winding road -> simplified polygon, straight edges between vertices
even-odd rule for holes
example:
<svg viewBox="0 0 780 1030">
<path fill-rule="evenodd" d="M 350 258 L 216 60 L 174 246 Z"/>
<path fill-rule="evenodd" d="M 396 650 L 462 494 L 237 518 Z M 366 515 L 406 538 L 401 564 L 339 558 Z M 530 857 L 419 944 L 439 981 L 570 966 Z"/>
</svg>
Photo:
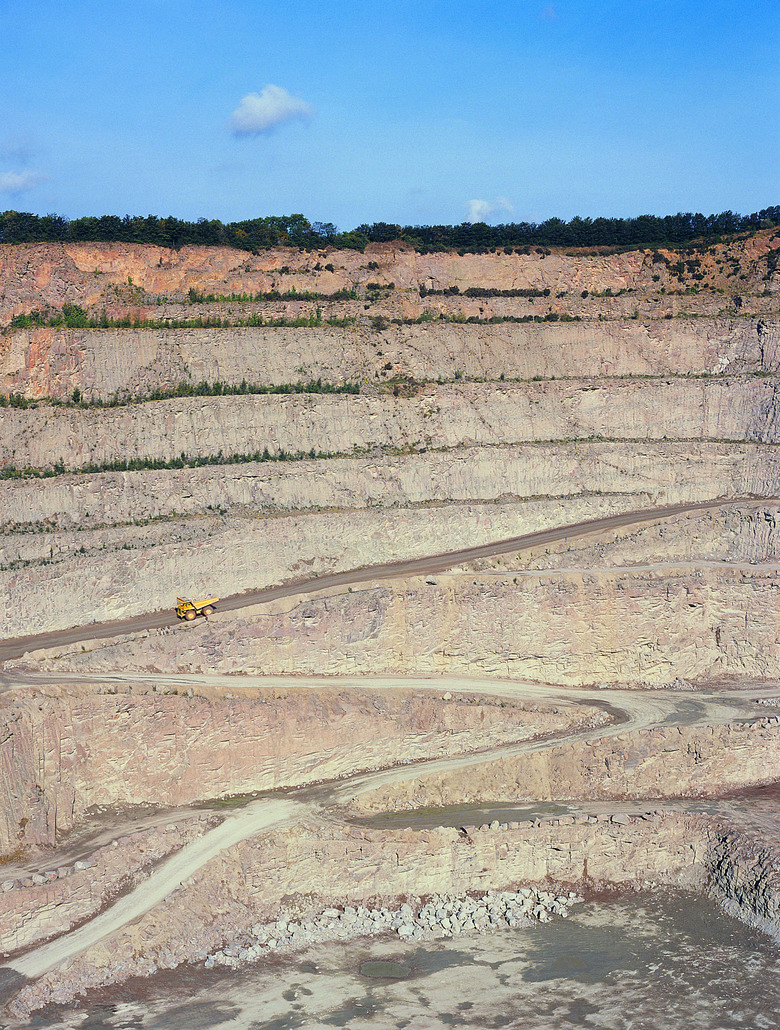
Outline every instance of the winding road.
<svg viewBox="0 0 780 1030">
<path fill-rule="evenodd" d="M 505 744 L 490 750 L 422 761 L 375 772 L 359 773 L 330 782 L 278 792 L 278 795 L 250 801 L 226 817 L 223 822 L 164 861 L 140 885 L 81 927 L 10 961 L 3 968 L 32 980 L 110 936 L 160 903 L 169 893 L 191 877 L 222 850 L 259 833 L 290 826 L 313 817 L 321 818 L 331 809 L 375 788 L 419 776 L 421 772 L 439 772 L 476 765 L 496 757 L 542 751 L 572 740 L 594 740 L 655 725 L 719 725 L 756 714 L 754 697 L 780 694 L 780 686 L 756 685 L 752 690 L 728 692 L 655 691 L 646 693 L 615 690 L 589 691 L 501 681 L 450 678 L 445 679 L 388 678 L 347 680 L 340 685 L 423 691 L 461 690 L 528 701 L 544 699 L 566 704 L 609 706 L 615 714 L 614 722 L 596 729 L 586 728 L 541 739 Z M 146 677 L 143 682 L 215 683 L 222 677 Z M 258 678 L 230 676 L 231 689 L 257 685 Z M 295 684 L 312 687 L 332 685 L 332 680 L 309 678 Z M 264 686 L 282 685 L 288 681 L 263 678 Z M 111 680 L 129 682 L 134 677 L 115 675 Z M 105 677 L 94 677 L 95 681 L 105 682 Z"/>
<path fill-rule="evenodd" d="M 327 814 L 328 810 L 377 787 L 403 781 L 425 772 L 439 772 L 478 764 L 495 757 L 542 751 L 573 739 L 593 740 L 656 725 L 717 725 L 757 714 L 753 700 L 759 696 L 780 696 L 780 686 L 755 685 L 740 691 L 590 691 L 527 683 L 452 677 L 435 679 L 386 677 L 382 678 L 343 678 L 338 685 L 437 692 L 465 690 L 526 701 L 541 700 L 609 708 L 614 720 L 608 725 L 506 744 L 487 751 L 427 760 L 373 772 L 360 772 L 333 781 L 250 800 L 215 827 L 160 864 L 142 883 L 83 926 L 8 962 L 0 970 L 0 974 L 34 979 L 108 937 L 153 908 L 224 849 L 254 835 Z M 238 595 L 220 602 L 222 612 L 276 598 L 329 587 L 392 577 L 435 573 L 477 558 L 519 551 L 561 540 L 691 512 L 711 510 L 737 503 L 778 504 L 778 499 L 738 498 L 676 505 L 617 515 L 541 531 L 461 550 L 353 570 Z M 6 641 L 0 644 L 0 660 L 19 657 L 29 650 L 170 625 L 176 621 L 174 613 L 168 611 Z M 225 677 L 117 674 L 94 676 L 55 674 L 26 674 L 13 671 L 0 675 L 0 686 L 6 688 L 43 682 L 135 682 L 200 686 L 229 680 Z M 229 676 L 231 691 L 259 684 L 272 688 L 274 678 Z M 295 686 L 316 689 L 334 681 L 305 676 L 295 679 Z M 277 682 L 289 686 L 289 678 Z"/>
</svg>

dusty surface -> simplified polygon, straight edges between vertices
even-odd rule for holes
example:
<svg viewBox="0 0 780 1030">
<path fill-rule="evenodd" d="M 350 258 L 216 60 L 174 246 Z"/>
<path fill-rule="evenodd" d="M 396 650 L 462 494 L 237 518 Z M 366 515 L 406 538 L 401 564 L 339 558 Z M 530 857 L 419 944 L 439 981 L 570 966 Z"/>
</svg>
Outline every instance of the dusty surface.
<svg viewBox="0 0 780 1030">
<path fill-rule="evenodd" d="M 490 286 L 495 289 L 549 288 L 551 296 L 531 298 L 543 312 L 558 301 L 557 308 L 589 311 L 593 315 L 624 308 L 630 314 L 643 300 L 658 318 L 678 304 L 687 310 L 727 308 L 734 294 L 744 295 L 740 311 L 749 297 L 778 290 L 777 276 L 768 259 L 780 242 L 775 228 L 729 240 L 699 252 L 638 250 L 596 256 L 533 248 L 531 253 L 459 254 L 452 251 L 421 255 L 401 244 L 369 245 L 364 253 L 340 250 L 302 252 L 283 247 L 254 254 L 222 247 L 184 247 L 176 251 L 156 246 L 92 243 L 5 246 L 0 257 L 0 277 L 4 285 L 2 317 L 42 307 L 62 307 L 64 302 L 79 303 L 89 310 L 145 314 L 167 301 L 182 302 L 189 290 L 224 295 L 271 290 L 327 293 L 358 287 L 361 296 L 372 291 L 369 283 L 394 283 L 393 296 L 404 293 L 397 306 L 410 312 L 455 307 L 470 315 L 491 308 L 489 299 L 445 296 L 420 297 L 420 286 L 433 291 L 455 286 L 464 293 L 471 286 Z M 582 306 L 582 291 L 623 295 L 594 297 Z"/>
<path fill-rule="evenodd" d="M 31 411 L 9 409 L 0 413 L 0 465 L 38 468 L 55 463 L 77 468 L 139 458 L 169 462 L 183 454 L 209 456 L 267 452 L 348 454 L 376 449 L 407 450 L 509 445 L 533 441 L 567 441 L 597 437 L 619 440 L 753 441 L 776 444 L 780 439 L 780 411 L 776 403 L 777 379 L 770 377 L 717 380 L 618 381 L 607 386 L 593 380 L 516 384 L 473 384 L 424 387 L 411 397 L 334 395 L 264 395 L 211 398 L 185 398 L 100 410 L 42 406 Z"/>
<path fill-rule="evenodd" d="M 208 799 L 282 788 L 435 756 L 480 750 L 593 722 L 594 710 L 558 704 L 488 699 L 460 690 L 445 701 L 427 685 L 423 693 L 410 693 L 399 680 L 394 690 L 373 691 L 353 682 L 346 689 L 320 681 L 316 691 L 279 682 L 273 687 L 216 686 L 205 691 L 199 683 L 196 696 L 185 686 L 124 687 L 111 678 L 107 684 L 81 687 L 77 683 L 6 692 L 0 699 L 0 733 L 5 744 L 0 772 L 4 801 L 0 826 L 0 848 L 5 851 L 29 844 L 53 844 L 96 806 L 118 806 L 130 804 L 187 805 Z"/>
<path fill-rule="evenodd" d="M 0 389 L 67 401 L 77 387 L 90 398 L 109 400 L 116 395 L 143 396 L 157 389 L 170 389 L 181 382 L 221 382 L 266 385 L 321 379 L 336 384 L 356 381 L 372 385 L 400 377 L 415 380 L 452 380 L 455 376 L 531 380 L 535 377 L 663 375 L 777 372 L 780 359 L 777 314 L 755 319 L 699 319 L 670 323 L 666 320 L 522 325 L 458 325 L 389 326 L 380 332 L 359 328 L 110 329 L 106 330 L 20 329 L 0 336 Z"/>
<path fill-rule="evenodd" d="M 568 920 L 539 926 L 421 944 L 381 939 L 312 948 L 293 960 L 263 964 L 236 972 L 191 970 L 165 975 L 156 995 L 138 981 L 134 993 L 126 989 L 98 991 L 90 1002 L 49 1009 L 44 1015 L 50 1025 L 76 1030 L 91 1019 L 108 1028 L 173 1026 L 177 1021 L 204 1018 L 232 1030 L 255 1023 L 293 1026 L 346 1025 L 357 1030 L 375 1030 L 407 1021 L 409 1026 L 424 1020 L 429 1030 L 443 1030 L 454 1025 L 477 1028 L 542 1026 L 562 1030 L 589 1022 L 609 1030 L 626 1030 L 637 1026 L 674 1030 L 682 1026 L 697 1030 L 732 1024 L 770 1030 L 775 1023 L 778 964 L 776 951 L 754 931 L 735 932 L 733 924 L 715 906 L 688 892 L 649 892 L 626 899 L 602 898 L 576 908 Z M 658 994 L 663 991 L 664 1007 L 659 1011 Z"/>
<path fill-rule="evenodd" d="M 218 869 L 227 858 L 224 852 L 234 844 L 256 837 L 261 828 L 268 830 L 305 822 L 325 799 L 343 800 L 347 797 L 377 797 L 377 790 L 393 789 L 396 784 L 403 790 L 411 775 L 401 765 L 385 772 L 357 775 L 335 790 L 330 786 L 318 788 L 312 793 L 303 794 L 298 801 L 291 797 L 285 800 L 261 799 L 249 803 L 201 839 L 181 850 L 133 892 L 99 918 L 93 920 L 81 930 L 24 958 L 14 960 L 13 968 L 28 976 L 42 971 L 59 962 L 68 954 L 77 954 L 91 942 L 97 943 L 110 932 L 154 908 L 155 902 L 168 894 L 172 887 L 192 877 L 219 855 Z M 691 723 L 690 701 L 698 702 L 699 708 L 692 722 L 704 727 L 704 732 L 694 727 L 688 731 L 694 739 L 706 739 L 713 731 L 707 731 L 707 723 L 728 724 L 735 716 L 734 704 L 751 710 L 750 702 L 740 696 L 729 699 L 698 697 L 694 695 L 653 695 L 652 699 L 624 693 L 606 694 L 599 698 L 622 706 L 627 713 L 624 724 L 587 731 L 606 742 L 607 747 L 620 729 L 619 742 L 642 726 L 651 726 L 660 721 Z M 421 853 L 423 865 L 419 870 L 397 862 L 387 868 L 366 850 L 371 831 L 361 829 L 344 831 L 336 827 L 332 831 L 336 839 L 356 842 L 347 845 L 346 854 L 354 853 L 371 873 L 368 885 L 359 889 L 369 894 L 393 892 L 390 884 L 397 884 L 396 894 L 409 890 L 412 878 L 426 868 L 428 850 Z M 279 869 L 272 878 L 276 889 L 282 895 L 299 893 L 305 897 L 313 888 L 319 897 L 323 895 L 323 885 L 332 881 L 335 874 L 323 867 L 329 853 L 335 863 L 343 863 L 343 852 L 340 844 L 330 853 L 302 842 L 299 847 L 300 861 L 309 864 L 310 876 L 318 876 L 317 886 L 306 887 L 304 874 L 291 859 L 288 849 L 276 853 Z M 491 783 L 495 789 L 497 778 L 493 772 L 487 778 L 479 771 L 486 761 L 480 755 L 427 761 L 423 777 L 458 777 L 465 769 L 468 781 L 472 784 L 470 800 L 474 800 L 474 793 L 489 795 Z M 774 729 L 762 729 L 742 730 L 743 739 L 755 761 L 754 769 L 743 765 L 745 776 L 758 783 L 772 777 L 772 770 L 767 767 L 767 734 L 771 742 L 770 749 L 776 751 Z M 566 744 L 552 738 L 546 740 L 514 744 L 501 748 L 510 755 L 529 756 L 566 752 Z M 258 894 L 262 904 L 274 905 L 268 898 L 268 857 L 258 860 L 242 860 L 244 883 L 249 867 L 257 868 L 264 885 Z M 545 695 L 544 688 L 519 687 L 507 683 L 503 696 L 529 699 Z M 654 832 L 648 839 L 653 848 L 662 848 L 653 852 L 659 876 L 667 860 L 661 856 L 670 843 L 666 836 L 659 839 Z M 728 749 L 716 738 L 709 743 L 712 765 L 719 768 Z M 529 852 L 524 843 L 519 861 L 527 861 L 536 852 L 544 862 L 551 861 L 549 847 Z M 491 866 L 483 867 L 484 863 L 477 862 L 472 869 L 482 871 L 472 885 L 489 881 Z M 691 831 L 689 826 L 680 836 L 681 854 L 690 855 Z M 381 831 L 373 838 L 380 852 L 387 853 L 388 834 Z M 300 827 L 292 832 L 291 841 L 301 841 L 301 834 L 313 833 L 320 839 L 324 828 L 303 831 Z M 568 759 L 571 776 L 582 757 L 580 750 L 575 747 L 573 756 Z M 667 760 L 660 768 L 666 770 L 666 792 L 674 782 Z M 619 796 L 626 790 L 618 775 L 612 792 Z M 406 869 L 410 880 L 399 887 L 400 868 Z M 184 910 L 191 915 L 195 895 L 189 895 Z M 442 830 L 448 840 L 458 839 L 458 831 Z M 419 838 L 413 833 L 408 839 L 413 848 L 419 848 Z M 481 692 L 494 692 L 494 684 L 481 684 Z M 413 770 L 413 782 L 421 784 L 420 770 Z M 664 792 L 664 782 L 656 777 L 656 791 Z M 579 879 L 581 875 L 569 866 L 570 879 Z M 377 875 L 391 877 L 385 885 L 376 879 Z M 264 838 L 249 847 L 267 847 Z M 518 832 L 517 840 L 527 840 L 527 831 Z M 232 898 L 236 885 L 234 877 L 227 878 L 233 884 L 229 892 Z M 645 747 L 649 756 L 656 753 L 646 740 Z M 225 882 L 224 873 L 217 873 L 220 882 Z M 567 861 L 576 863 L 582 860 L 570 857 Z M 250 895 L 257 889 L 246 885 Z M 498 761 L 516 761 L 512 756 Z M 676 736 L 681 730 L 671 729 L 671 733 Z M 514 878 L 519 878 L 520 872 L 514 869 Z M 614 832 L 623 833 L 623 828 L 618 826 Z M 217 933 L 225 929 L 221 922 Z M 504 778 L 506 790 L 510 781 Z M 587 823 L 587 833 L 593 829 Z M 468 878 L 461 886 L 468 886 Z M 700 783 L 707 780 L 700 776 Z M 211 888 L 206 887 L 206 896 Z M 443 868 L 438 875 L 444 875 Z"/>
<path fill-rule="evenodd" d="M 88 860 L 81 860 L 78 867 L 59 865 L 44 878 L 49 882 L 39 884 L 24 876 L 15 878 L 15 890 L 0 894 L 0 950 L 5 954 L 19 952 L 48 938 L 58 936 L 94 916 L 119 895 L 144 880 L 146 875 L 160 860 L 203 834 L 219 817 L 204 815 L 157 829 L 135 832 L 105 846 L 91 850 Z M 5 863 L 0 867 L 3 882 L 8 883 L 13 868 Z"/>
<path fill-rule="evenodd" d="M 724 796 L 777 782 L 779 717 L 777 376 L 780 368 L 776 229 L 701 249 L 585 256 L 555 252 L 420 255 L 388 244 L 356 254 L 92 245 L 0 247 L 0 470 L 0 540 L 1 684 L 0 947 L 13 954 L 0 971 L 0 987 L 18 1020 L 40 1006 L 237 947 L 258 920 L 438 891 L 474 891 L 553 879 L 590 886 L 664 884 L 709 890 L 740 917 L 778 934 L 777 808 Z M 45 321 L 67 304 L 81 304 L 92 318 L 146 320 L 145 328 L 11 328 L 11 317 L 37 310 Z M 214 395 L 218 384 L 276 385 L 357 383 L 360 393 Z M 229 598 L 208 623 L 174 627 L 173 599 L 205 591 Z M 205 395 L 151 401 L 148 394 L 202 382 Z M 518 818 L 479 818 L 487 807 L 545 805 Z M 462 814 L 462 828 L 434 815 L 442 804 Z M 268 302 L 243 296 L 271 290 L 288 296 Z M 135 472 L 105 467 L 131 460 Z"/>
<path fill-rule="evenodd" d="M 757 566 L 747 561 L 726 566 L 714 561 L 617 568 L 596 572 L 584 569 L 518 571 L 514 573 L 442 573 L 434 577 L 392 580 L 385 584 L 338 588 L 250 607 L 241 614 L 221 613 L 194 629 L 116 638 L 105 643 L 94 638 L 72 648 L 38 649 L 16 663 L 20 667 L 107 673 L 118 667 L 154 672 L 164 671 L 317 675 L 362 674 L 490 675 L 568 685 L 662 687 L 681 681 L 702 685 L 713 679 L 776 678 L 780 673 L 776 618 L 780 566 L 774 561 Z"/>
<path fill-rule="evenodd" d="M 254 588 L 230 598 L 221 590 L 219 608 L 222 613 L 269 600 L 352 584 L 445 570 L 480 557 L 520 550 L 539 553 L 546 545 L 624 526 L 637 526 L 687 512 L 706 511 L 736 504 L 758 523 L 764 518 L 749 499 L 743 502 L 699 501 L 640 511 L 625 511 L 625 505 L 606 504 L 609 515 L 566 526 L 554 520 L 561 507 L 544 506 L 532 511 L 502 507 L 419 512 L 410 527 L 407 516 L 388 518 L 362 538 L 360 550 L 366 557 L 365 568 L 348 567 L 349 545 L 368 527 L 363 519 L 351 525 L 355 537 L 334 534 L 344 526 L 344 519 L 330 522 L 330 539 L 319 537 L 317 559 L 304 560 L 300 553 L 306 542 L 298 522 L 279 522 L 264 550 L 269 560 L 257 570 L 250 558 L 261 559 L 261 545 L 250 532 L 231 532 L 220 548 L 216 533 L 187 534 L 175 551 L 176 565 L 168 570 L 171 580 L 164 578 L 163 556 L 144 551 L 131 561 L 123 553 L 133 548 L 126 538 L 113 563 L 103 552 L 122 538 L 112 533 L 102 547 L 85 559 L 86 549 L 65 546 L 55 563 L 51 546 L 49 559 L 37 548 L 37 563 L 33 557 L 8 563 L 8 581 L 13 590 L 13 609 L 4 614 L 8 633 L 22 624 L 28 631 L 23 640 L 0 645 L 0 658 L 14 658 L 31 649 L 178 625 L 173 611 L 148 613 L 148 603 L 156 598 L 164 603 L 165 590 L 177 587 L 179 594 L 196 593 L 210 567 L 221 566 L 217 584 L 237 588 L 253 581 Z M 147 609 L 145 615 L 91 628 L 83 626 L 56 635 L 50 631 L 67 624 L 81 610 L 87 611 L 97 598 L 104 599 L 103 617 Z M 433 555 L 429 550 L 444 527 L 450 529 L 449 545 L 465 542 L 476 521 L 480 532 L 471 534 L 471 545 Z M 198 582 L 189 583 L 184 577 L 185 558 L 201 557 Z M 61 606 L 52 603 L 49 565 L 57 564 Z M 534 532 L 496 539 L 499 529 L 525 528 L 530 515 L 531 527 L 547 526 Z M 90 587 L 83 577 L 91 565 L 101 577 Z M 274 583 L 281 579 L 293 582 L 258 590 L 258 581 Z M 312 548 L 315 543 L 313 528 L 329 524 L 322 518 L 310 525 Z M 378 546 L 383 548 L 383 562 L 376 561 Z M 124 594 L 116 589 L 122 581 L 128 584 Z M 45 631 L 33 639 L 28 630 Z M 172 540 L 163 532 L 162 547 Z M 148 582 L 148 590 L 141 592 L 142 583 Z M 34 543 L 26 553 L 36 554 Z M 37 591 L 47 589 L 43 600 Z"/>
</svg>

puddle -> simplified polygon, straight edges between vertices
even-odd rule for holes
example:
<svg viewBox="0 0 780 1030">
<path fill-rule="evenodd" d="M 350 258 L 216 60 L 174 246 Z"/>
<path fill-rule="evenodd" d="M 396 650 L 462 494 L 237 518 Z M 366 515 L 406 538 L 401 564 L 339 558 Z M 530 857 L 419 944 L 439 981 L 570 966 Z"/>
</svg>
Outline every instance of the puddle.
<svg viewBox="0 0 780 1030">
<path fill-rule="evenodd" d="M 529 802 L 525 804 L 515 802 L 504 804 L 497 803 L 488 806 L 460 805 L 382 813 L 370 817 L 350 820 L 355 824 L 377 829 L 411 828 L 418 829 L 430 829 L 442 826 L 459 827 L 463 825 L 480 825 L 497 820 L 501 822 L 522 822 L 537 819 L 558 818 L 572 813 L 575 809 L 565 803 L 553 802 Z"/>
<path fill-rule="evenodd" d="M 410 967 L 401 963 L 387 960 L 370 960 L 360 964 L 359 971 L 362 976 L 372 979 L 404 979 L 408 977 L 411 971 Z"/>
</svg>

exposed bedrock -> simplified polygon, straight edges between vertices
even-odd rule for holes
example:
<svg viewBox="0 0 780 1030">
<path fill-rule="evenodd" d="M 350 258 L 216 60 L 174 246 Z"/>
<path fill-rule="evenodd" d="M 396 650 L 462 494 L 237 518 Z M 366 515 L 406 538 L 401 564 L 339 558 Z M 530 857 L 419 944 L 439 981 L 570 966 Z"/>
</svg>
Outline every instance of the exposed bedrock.
<svg viewBox="0 0 780 1030">
<path fill-rule="evenodd" d="M 120 497 L 110 515 L 120 525 L 91 530 L 52 531 L 34 523 L 5 534 L 0 547 L 0 601 L 3 635 L 8 637 L 104 621 L 172 607 L 176 598 L 211 591 L 222 597 L 285 582 L 482 544 L 564 524 L 648 506 L 647 496 L 597 496 L 520 503 L 464 504 L 400 509 L 310 512 L 282 517 L 216 516 L 159 522 L 146 525 L 122 525 L 121 516 L 130 514 Z M 694 513 L 678 528 L 643 538 L 643 554 L 631 557 L 629 544 L 617 552 L 613 563 L 666 560 L 772 560 L 778 552 L 775 508 L 759 506 L 733 510 L 732 515 L 711 521 L 706 513 Z M 576 558 L 577 544 L 570 540 L 554 561 L 537 548 L 535 566 L 587 567 L 593 560 L 604 565 L 603 551 Z M 703 489 L 713 490 L 704 466 Z M 507 558 L 497 568 L 511 568 Z"/>
<path fill-rule="evenodd" d="M 383 831 L 325 825 L 303 826 L 244 841 L 214 859 L 188 885 L 126 928 L 121 935 L 93 946 L 70 962 L 66 971 L 54 970 L 24 989 L 13 1001 L 13 1011 L 21 1017 L 55 999 L 65 1001 L 93 987 L 176 966 L 185 961 L 200 962 L 227 944 L 239 956 L 254 942 L 254 925 L 279 918 L 304 941 L 303 924 L 316 919 L 326 905 L 337 905 L 336 915 L 347 904 L 340 922 L 360 923 L 360 906 L 396 905 L 399 898 L 417 903 L 421 897 L 499 891 L 532 884 L 548 889 L 575 885 L 582 891 L 607 886 L 667 886 L 719 891 L 723 877 L 712 871 L 720 853 L 749 876 L 757 860 L 765 867 L 777 858 L 763 848 L 763 862 L 755 843 L 706 816 L 669 813 L 614 822 L 567 819 L 564 825 L 512 824 L 465 834 L 453 829 Z M 778 912 L 780 892 L 775 878 L 762 897 L 770 911 Z M 746 892 L 740 914 L 750 916 L 752 899 Z M 766 921 L 766 928 L 777 927 L 777 919 Z"/>
<path fill-rule="evenodd" d="M 323 452 L 331 454 L 375 449 L 449 448 L 602 437 L 629 440 L 750 440 L 773 443 L 780 441 L 780 406 L 776 381 L 761 378 L 733 381 L 696 380 L 595 382 L 430 386 L 412 397 L 331 395 L 257 396 L 177 399 L 104 410 L 77 410 L 44 406 L 33 411 L 0 408 L 0 463 L 18 467 L 49 467 L 59 462 L 69 468 L 140 458 L 166 462 L 183 455 L 250 454 L 268 449 L 269 454 Z"/>
<path fill-rule="evenodd" d="M 461 893 L 530 883 L 573 882 L 582 879 L 610 883 L 650 882 L 695 887 L 705 883 L 708 837 L 703 817 L 666 817 L 661 824 L 570 826 L 562 834 L 557 827 L 529 827 L 475 835 L 471 840 L 453 829 L 438 829 L 419 834 L 407 829 L 387 832 L 326 826 L 296 828 L 246 840 L 210 862 L 190 885 L 112 937 L 70 960 L 66 971 L 59 969 L 46 973 L 14 998 L 11 1009 L 19 1018 L 54 1000 L 65 1001 L 97 985 L 124 983 L 131 975 L 144 975 L 188 961 L 199 962 L 229 943 L 250 942 L 252 925 L 284 915 L 298 923 L 313 918 L 328 904 L 396 903 L 397 899 L 444 892 Z"/>
<path fill-rule="evenodd" d="M 759 722 L 709 726 L 658 726 L 599 739 L 568 741 L 540 752 L 500 756 L 464 767 L 436 772 L 421 768 L 416 778 L 382 784 L 351 799 L 348 806 L 352 814 L 416 809 L 430 806 L 480 804 L 525 797 L 537 799 L 638 799 L 715 796 L 742 788 L 774 782 L 780 774 L 779 725 Z"/>
<path fill-rule="evenodd" d="M 221 817 L 216 814 L 198 815 L 164 827 L 138 831 L 90 852 L 89 858 L 64 867 L 58 865 L 56 851 L 45 856 L 48 875 L 44 873 L 9 881 L 6 874 L 3 891 L 0 895 L 0 952 L 7 953 L 30 947 L 46 939 L 63 933 L 87 920 L 141 880 L 158 861 L 202 834 Z"/>
<path fill-rule="evenodd" d="M 498 574 L 449 573 L 423 579 L 393 580 L 386 583 L 275 601 L 236 613 L 212 616 L 208 624 L 135 640 L 76 645 L 69 655 L 34 653 L 42 668 L 106 671 L 112 668 L 280 674 L 480 674 L 573 685 L 670 686 L 680 679 L 696 683 L 740 677 L 773 678 L 780 676 L 780 642 L 777 615 L 780 604 L 780 574 L 776 568 L 731 568 L 714 563 L 676 567 L 662 563 L 645 569 L 521 571 Z"/>
<path fill-rule="evenodd" d="M 775 447 L 751 443 L 655 442 L 645 443 L 583 441 L 496 447 L 462 447 L 451 451 L 277 463 L 253 462 L 221 466 L 120 473 L 60 475 L 51 478 L 4 481 L 0 493 L 0 524 L 7 528 L 47 522 L 59 528 L 119 525 L 151 519 L 206 514 L 223 509 L 246 515 L 288 513 L 292 511 L 383 509 L 470 503 L 495 505 L 535 499 L 546 502 L 597 504 L 601 494 L 636 508 L 725 497 L 774 497 L 780 495 L 780 464 Z"/>
<path fill-rule="evenodd" d="M 556 504 L 448 505 L 437 509 L 421 508 L 307 513 L 276 518 L 221 516 L 73 532 L 24 531 L 4 536 L 0 550 L 4 566 L 0 573 L 3 636 L 21 635 L 173 607 L 177 596 L 201 595 L 204 589 L 222 597 L 295 579 L 302 579 L 361 566 L 406 559 L 510 537 L 528 531 L 560 524 L 561 514 L 573 520 L 634 506 L 610 499 L 594 498 Z"/>
<path fill-rule="evenodd" d="M 754 921 L 776 934 L 780 893 L 772 866 L 775 854 L 752 839 L 706 817 L 671 813 L 615 823 L 566 820 L 566 825 L 512 825 L 465 835 L 442 828 L 425 832 L 348 830 L 332 827 L 302 827 L 243 842 L 213 861 L 186 887 L 167 899 L 165 904 L 127 927 L 121 937 L 95 945 L 70 963 L 66 972 L 55 970 L 22 990 L 13 1003 L 13 1012 L 20 1017 L 54 1000 L 67 1001 L 90 987 L 121 982 L 133 975 L 145 975 L 189 961 L 200 962 L 217 949 L 230 946 L 230 953 L 251 961 L 255 930 L 263 920 L 284 919 L 277 926 L 305 941 L 305 927 L 337 922 L 344 928 L 365 923 L 365 906 L 396 905 L 400 897 L 416 903 L 421 896 L 481 894 L 533 883 L 547 890 L 553 885 L 578 885 L 582 890 L 615 885 L 679 886 L 711 891 L 728 903 L 730 895 L 722 889 L 724 861 L 738 870 L 738 879 L 762 881 L 754 896 L 743 888 L 736 914 L 752 922 L 753 904 L 775 914 Z M 319 913 L 332 904 L 338 906 L 323 919 Z"/>
<path fill-rule="evenodd" d="M 172 805 L 305 783 L 422 758 L 465 752 L 587 723 L 594 710 L 542 703 L 532 705 L 457 695 L 445 700 L 431 692 L 337 690 L 320 687 L 316 690 L 242 690 L 242 697 L 93 693 L 72 689 L 56 694 L 23 695 L 14 700 L 3 694 L 0 703 L 0 786 L 4 803 L 0 812 L 0 854 L 21 845 L 52 844 L 93 806 L 147 803 Z"/>
<path fill-rule="evenodd" d="M 735 372 L 771 372 L 780 370 L 780 322 L 770 319 L 716 319 L 528 324 L 391 326 L 379 332 L 358 328 L 107 329 L 21 329 L 0 335 L 0 392 L 68 400 L 76 387 L 88 398 L 108 400 L 115 395 L 144 395 L 154 390 L 171 388 L 182 382 L 274 384 L 321 378 L 333 384 L 401 375 L 420 380 L 455 377 L 508 378 L 693 374 Z"/>
<path fill-rule="evenodd" d="M 493 572 L 539 569 L 577 569 L 669 565 L 689 563 L 726 562 L 732 563 L 775 562 L 780 558 L 780 503 L 751 502 L 747 504 L 735 504 L 709 510 L 696 510 L 686 514 L 662 518 L 607 531 L 603 530 L 557 541 L 546 546 L 478 559 L 461 567 L 464 571 Z"/>
<path fill-rule="evenodd" d="M 190 300 L 189 291 L 222 295 L 275 291 L 332 293 L 346 288 L 373 289 L 372 284 L 393 283 L 395 293 L 420 306 L 422 290 L 462 292 L 486 282 L 498 290 L 548 290 L 550 302 L 566 309 L 579 306 L 581 291 L 599 294 L 605 308 L 630 304 L 634 309 L 645 300 L 668 307 L 681 300 L 691 307 L 717 311 L 735 291 L 735 274 L 741 272 L 737 288 L 743 294 L 760 293 L 777 286 L 768 255 L 779 243 L 775 229 L 719 243 L 697 252 L 693 262 L 689 250 L 638 249 L 610 254 L 584 254 L 538 248 L 515 248 L 514 253 L 460 254 L 451 250 L 423 254 L 402 243 L 369 244 L 364 251 L 325 248 L 311 251 L 278 247 L 254 253 L 222 247 L 187 246 L 172 249 L 151 245 L 119 243 L 46 243 L 5 246 L 0 253 L 0 276 L 4 286 L 0 314 L 3 323 L 13 314 L 41 307 L 60 308 L 69 301 L 91 310 L 151 314 L 173 302 Z M 424 299 L 435 309 L 442 301 L 461 302 L 469 298 L 430 294 Z M 483 298 L 480 307 L 487 308 L 491 302 Z"/>
<path fill-rule="evenodd" d="M 780 943 L 780 864 L 778 860 L 776 836 L 755 830 L 725 827 L 722 833 L 713 837 L 709 850 L 708 863 L 710 870 L 708 885 L 711 892 L 723 905 L 727 912 L 742 919 L 759 929 L 773 936 L 776 942 Z"/>
</svg>

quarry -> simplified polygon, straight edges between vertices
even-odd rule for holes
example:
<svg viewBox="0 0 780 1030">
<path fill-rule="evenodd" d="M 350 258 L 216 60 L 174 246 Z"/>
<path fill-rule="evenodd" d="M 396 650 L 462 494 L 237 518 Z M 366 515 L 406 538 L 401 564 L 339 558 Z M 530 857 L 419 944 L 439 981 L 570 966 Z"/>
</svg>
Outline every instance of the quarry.
<svg viewBox="0 0 780 1030">
<path fill-rule="evenodd" d="M 426 944 L 447 993 L 446 956 L 469 940 L 477 963 L 520 961 L 528 942 L 602 935 L 607 909 L 636 899 L 661 926 L 668 896 L 694 921 L 706 910 L 715 942 L 727 916 L 741 920 L 770 971 L 780 943 L 780 295 L 780 230 L 772 227 L 681 250 L 662 248 L 421 253 L 405 243 L 370 243 L 364 250 L 271 248 L 254 253 L 221 247 L 94 243 L 0 245 L 0 1003 L 11 1026 L 94 1000 L 151 996 L 167 976 L 191 977 L 191 995 L 224 977 L 276 977 L 297 997 L 317 963 L 333 962 L 332 998 L 350 998 L 345 971 L 362 947 L 380 971 Z M 177 599 L 218 597 L 214 613 L 177 619 Z"/>
</svg>

